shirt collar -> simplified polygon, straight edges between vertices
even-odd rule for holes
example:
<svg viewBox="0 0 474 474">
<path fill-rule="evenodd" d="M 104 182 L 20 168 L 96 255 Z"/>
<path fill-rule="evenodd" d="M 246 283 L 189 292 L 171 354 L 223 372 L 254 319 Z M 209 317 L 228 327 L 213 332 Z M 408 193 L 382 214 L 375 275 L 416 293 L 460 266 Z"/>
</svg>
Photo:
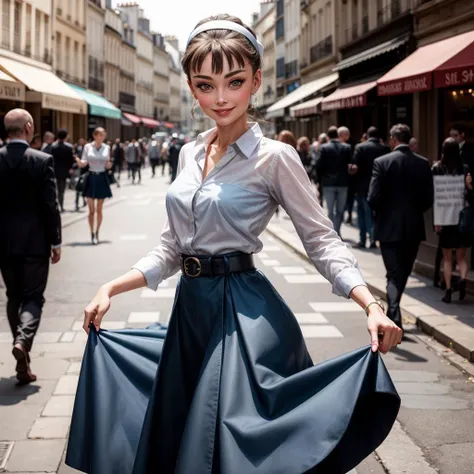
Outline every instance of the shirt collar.
<svg viewBox="0 0 474 474">
<path fill-rule="evenodd" d="M 247 159 L 251 158 L 254 151 L 263 136 L 261 129 L 258 123 L 254 122 L 255 123 L 249 123 L 249 128 L 244 134 L 240 136 L 234 144 L 238 147 L 241 152 Z M 195 143 L 195 147 L 207 146 L 215 136 L 218 128 L 213 128 L 198 135 Z M 196 158 L 200 155 L 197 152 Z"/>
<path fill-rule="evenodd" d="M 9 140 L 10 145 L 12 143 L 18 143 L 25 144 L 29 147 L 30 145 L 27 140 L 21 139 L 13 139 Z"/>
</svg>

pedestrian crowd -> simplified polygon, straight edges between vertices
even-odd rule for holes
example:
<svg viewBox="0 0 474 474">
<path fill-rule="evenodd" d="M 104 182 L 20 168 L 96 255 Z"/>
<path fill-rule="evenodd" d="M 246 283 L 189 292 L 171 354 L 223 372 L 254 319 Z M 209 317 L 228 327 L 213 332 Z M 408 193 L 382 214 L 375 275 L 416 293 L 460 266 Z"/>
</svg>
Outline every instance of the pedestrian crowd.
<svg viewBox="0 0 474 474">
<path fill-rule="evenodd" d="M 466 279 L 469 266 L 466 260 L 466 251 L 473 245 L 474 223 L 474 196 L 472 178 L 474 167 L 474 145 L 466 141 L 466 129 L 458 123 L 452 126 L 449 137 L 443 142 L 441 158 L 434 161 L 430 170 L 429 161 L 418 153 L 418 140 L 412 136 L 409 126 L 398 124 L 391 129 L 389 140 L 386 144 L 377 127 L 371 126 L 356 145 L 352 142 L 350 131 L 346 126 L 332 126 L 311 143 L 307 137 L 296 138 L 289 130 L 283 130 L 275 138 L 295 148 L 310 179 L 314 184 L 320 203 L 324 203 L 335 230 L 341 237 L 341 227 L 347 212 L 346 224 L 352 224 L 353 206 L 357 203 L 357 221 L 359 229 L 359 240 L 353 247 L 360 249 L 376 249 L 378 241 L 387 271 L 387 281 L 388 314 L 401 328 L 400 300 L 415 261 L 421 241 L 426 240 L 424 213 L 433 207 L 434 227 L 440 241 L 435 264 L 434 285 L 447 291 L 441 301 L 451 303 L 453 290 L 459 291 L 459 299 L 464 300 L 466 293 Z M 458 183 L 456 194 L 446 195 L 454 182 Z M 459 277 L 453 277 L 453 270 L 458 267 Z M 444 281 L 440 283 L 441 261 Z"/>
</svg>

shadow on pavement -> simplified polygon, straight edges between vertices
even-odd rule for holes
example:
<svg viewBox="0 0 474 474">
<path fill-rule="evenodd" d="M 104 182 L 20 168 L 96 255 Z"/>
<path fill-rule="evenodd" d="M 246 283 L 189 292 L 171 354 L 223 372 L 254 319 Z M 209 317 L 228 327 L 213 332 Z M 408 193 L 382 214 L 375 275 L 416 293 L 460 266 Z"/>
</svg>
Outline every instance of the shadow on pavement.
<svg viewBox="0 0 474 474">
<path fill-rule="evenodd" d="M 13 376 L 8 378 L 0 378 L 0 406 L 11 406 L 16 405 L 26 400 L 31 396 L 36 394 L 40 391 L 40 387 L 36 385 L 18 385 L 16 378 Z"/>
<path fill-rule="evenodd" d="M 64 247 L 91 247 L 96 246 L 89 242 L 72 242 L 64 244 Z M 109 245 L 113 243 L 112 241 L 108 240 L 103 240 L 105 241 L 100 241 L 99 246 L 102 245 Z"/>
</svg>

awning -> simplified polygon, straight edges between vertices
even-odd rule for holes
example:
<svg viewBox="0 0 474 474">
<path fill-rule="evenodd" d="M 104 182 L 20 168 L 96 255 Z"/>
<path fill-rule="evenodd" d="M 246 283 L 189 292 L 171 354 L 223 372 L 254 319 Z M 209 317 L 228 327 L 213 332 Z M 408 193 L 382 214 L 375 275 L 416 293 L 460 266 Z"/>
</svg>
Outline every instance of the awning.
<svg viewBox="0 0 474 474">
<path fill-rule="evenodd" d="M 140 117 L 137 116 L 133 114 L 124 112 L 123 115 L 123 116 L 133 124 L 136 125 L 140 125 L 141 121 Z"/>
<path fill-rule="evenodd" d="M 26 91 L 25 85 L 23 83 L 15 81 L 12 77 L 0 70 L 0 99 L 7 100 L 19 101 L 21 102 L 25 101 Z"/>
<path fill-rule="evenodd" d="M 275 117 L 274 113 L 278 113 L 278 116 L 283 116 L 285 108 L 300 101 L 337 81 L 339 77 L 338 73 L 335 73 L 302 85 L 294 91 L 284 97 L 268 108 L 266 118 L 271 118 Z"/>
<path fill-rule="evenodd" d="M 157 128 L 160 124 L 160 122 L 150 118 L 144 117 L 140 117 L 141 121 L 142 121 L 143 125 L 149 128 Z"/>
<path fill-rule="evenodd" d="M 322 111 L 359 107 L 363 107 L 367 105 L 367 92 L 374 88 L 376 85 L 376 81 L 370 82 L 348 87 L 340 88 L 333 93 L 322 100 Z"/>
<path fill-rule="evenodd" d="M 164 123 L 163 121 L 163 125 L 167 128 L 168 128 L 172 129 L 175 128 L 175 124 L 170 122 L 165 121 Z"/>
<path fill-rule="evenodd" d="M 134 125 L 133 124 L 130 120 L 129 120 L 124 117 L 122 117 L 121 120 L 121 125 L 129 127 Z"/>
<path fill-rule="evenodd" d="M 37 67 L 11 59 L 5 58 L 0 58 L 0 69 L 7 73 L 15 79 L 23 84 L 30 90 L 26 95 L 26 101 L 41 101 L 42 107 L 65 112 L 81 114 L 87 115 L 87 103 L 73 90 L 50 70 Z"/>
<path fill-rule="evenodd" d="M 75 85 L 69 83 L 69 86 L 76 92 L 88 103 L 89 107 L 89 115 L 97 116 L 114 119 L 121 119 L 122 115 L 121 111 L 102 96 L 98 94 Z"/>
<path fill-rule="evenodd" d="M 290 115 L 293 117 L 302 117 L 317 114 L 319 105 L 322 101 L 324 97 L 319 97 L 314 99 L 313 99 L 292 107 L 290 107 Z"/>
<path fill-rule="evenodd" d="M 474 84 L 474 30 L 450 38 L 421 47 L 377 81 L 378 95 L 382 96 L 402 94 L 430 90 L 433 86 L 438 88 Z"/>
<path fill-rule="evenodd" d="M 409 36 L 396 38 L 378 45 L 353 56 L 344 59 L 337 64 L 334 70 L 338 71 L 355 65 L 380 55 L 394 50 L 398 48 L 408 42 Z"/>
</svg>

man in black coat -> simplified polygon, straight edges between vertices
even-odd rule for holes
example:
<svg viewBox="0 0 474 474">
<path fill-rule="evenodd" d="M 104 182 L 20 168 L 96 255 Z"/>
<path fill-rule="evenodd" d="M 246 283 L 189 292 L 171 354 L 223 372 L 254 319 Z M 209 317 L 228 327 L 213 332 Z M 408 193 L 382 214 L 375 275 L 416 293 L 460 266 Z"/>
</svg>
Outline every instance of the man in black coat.
<svg viewBox="0 0 474 474">
<path fill-rule="evenodd" d="M 13 109 L 5 115 L 4 122 L 11 141 L 0 150 L 0 269 L 7 291 L 7 315 L 13 336 L 14 344 L 12 352 L 17 362 L 16 368 L 18 381 L 23 384 L 35 381 L 37 377 L 31 373 L 29 353 L 39 326 L 44 299 L 43 294 L 46 287 L 50 259 L 53 264 L 59 262 L 61 255 L 61 220 L 57 198 L 57 190 L 52 156 L 29 147 L 29 143 L 34 133 L 34 124 L 31 115 L 24 109 Z"/>
<path fill-rule="evenodd" d="M 316 164 L 316 172 L 319 182 L 324 190 L 324 197 L 327 203 L 329 218 L 333 222 L 334 228 L 339 235 L 346 205 L 349 180 L 349 165 L 351 164 L 352 152 L 350 145 L 342 143 L 338 140 L 338 128 L 332 125 L 328 130 L 329 143 L 322 145 L 320 149 L 320 156 Z"/>
<path fill-rule="evenodd" d="M 456 124 L 451 127 L 450 136 L 456 140 L 459 145 L 460 150 L 460 154 L 463 164 L 467 165 L 471 174 L 474 175 L 474 143 L 466 142 L 466 127 L 461 124 Z"/>
<path fill-rule="evenodd" d="M 387 271 L 387 284 L 388 316 L 402 329 L 402 323 L 400 308 L 400 301 L 417 255 L 420 243 L 426 239 L 424 217 L 424 213 L 433 206 L 433 180 L 430 165 L 427 159 L 412 152 L 408 146 L 412 133 L 407 125 L 397 124 L 390 130 L 390 141 L 393 151 L 386 155 L 376 159 L 373 166 L 373 173 L 368 196 L 368 203 L 375 212 L 375 239 L 380 241 L 383 260 Z"/>
<path fill-rule="evenodd" d="M 57 134 L 58 139 L 57 142 L 52 145 L 51 152 L 54 162 L 54 167 L 57 183 L 59 201 L 61 212 L 64 212 L 64 198 L 67 180 L 70 176 L 72 168 L 75 162 L 74 151 L 72 145 L 66 142 L 68 135 L 68 131 L 65 129 L 60 129 Z"/>
<path fill-rule="evenodd" d="M 41 151 L 45 152 L 43 153 L 51 154 L 52 145 L 53 145 L 55 139 L 55 135 L 52 132 L 48 131 L 44 133 L 43 139 L 43 143 L 41 147 Z"/>
<path fill-rule="evenodd" d="M 178 134 L 173 133 L 172 138 L 170 145 L 168 149 L 169 164 L 171 169 L 171 184 L 176 178 L 180 151 L 182 146 L 178 139 Z"/>
<path fill-rule="evenodd" d="M 359 243 L 354 247 L 366 249 L 366 243 L 367 235 L 369 235 L 371 248 L 376 248 L 373 229 L 372 211 L 367 202 L 367 198 L 375 159 L 390 152 L 390 148 L 381 143 L 378 128 L 371 126 L 367 132 L 368 141 L 356 145 L 353 160 L 355 175 L 355 189 L 357 202 L 358 222 L 360 234 Z"/>
</svg>

